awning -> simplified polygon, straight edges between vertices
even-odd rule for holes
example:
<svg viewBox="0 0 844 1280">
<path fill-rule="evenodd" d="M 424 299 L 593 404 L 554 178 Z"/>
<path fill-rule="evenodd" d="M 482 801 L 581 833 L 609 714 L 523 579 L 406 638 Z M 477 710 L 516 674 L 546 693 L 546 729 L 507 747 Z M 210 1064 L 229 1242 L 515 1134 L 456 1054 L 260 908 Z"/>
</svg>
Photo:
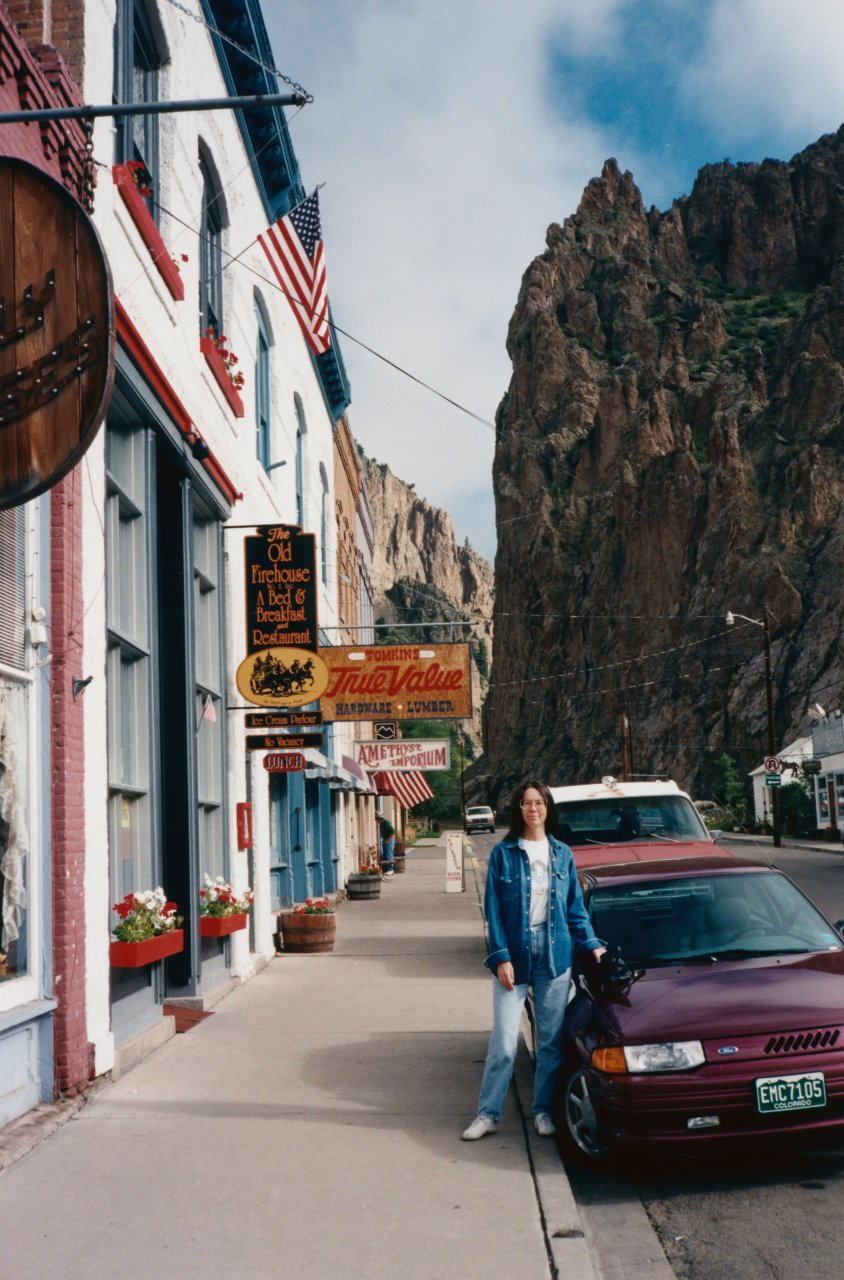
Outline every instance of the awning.
<svg viewBox="0 0 844 1280">
<path fill-rule="evenodd" d="M 353 789 L 365 794 L 375 794 L 375 788 L 368 773 L 350 756 L 342 755 L 341 760 L 344 768 L 352 777 Z"/>
<path fill-rule="evenodd" d="M 433 797 L 433 793 L 423 773 L 415 771 L 380 771 L 372 775 L 379 794 L 395 796 L 405 809 L 410 809 Z"/>
</svg>

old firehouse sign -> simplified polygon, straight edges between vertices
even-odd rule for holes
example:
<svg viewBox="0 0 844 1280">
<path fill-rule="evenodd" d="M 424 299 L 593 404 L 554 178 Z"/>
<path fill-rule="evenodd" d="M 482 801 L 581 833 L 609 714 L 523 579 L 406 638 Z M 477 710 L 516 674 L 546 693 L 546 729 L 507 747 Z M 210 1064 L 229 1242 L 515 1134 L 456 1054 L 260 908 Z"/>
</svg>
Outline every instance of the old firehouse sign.
<svg viewBox="0 0 844 1280">
<path fill-rule="evenodd" d="M 317 701 L 326 686 L 329 675 L 318 653 L 317 591 L 315 535 L 302 532 L 298 526 L 276 525 L 257 527 L 255 535 L 244 538 L 245 557 L 246 657 L 240 664 L 236 676 L 237 688 L 247 701 L 266 707 L 294 707 Z"/>
<path fill-rule="evenodd" d="M 330 678 L 321 700 L 324 721 L 367 720 L 388 717 L 398 720 L 470 718 L 472 713 L 469 644 L 458 643 L 415 646 L 325 647 L 319 651 L 329 670 Z"/>
<path fill-rule="evenodd" d="M 113 386 L 114 368 L 113 296 L 109 268 L 96 231 L 88 215 L 64 187 L 37 168 L 14 158 L 0 156 L 0 509 L 17 506 L 53 486 L 73 467 L 91 443 L 105 415 Z"/>
</svg>

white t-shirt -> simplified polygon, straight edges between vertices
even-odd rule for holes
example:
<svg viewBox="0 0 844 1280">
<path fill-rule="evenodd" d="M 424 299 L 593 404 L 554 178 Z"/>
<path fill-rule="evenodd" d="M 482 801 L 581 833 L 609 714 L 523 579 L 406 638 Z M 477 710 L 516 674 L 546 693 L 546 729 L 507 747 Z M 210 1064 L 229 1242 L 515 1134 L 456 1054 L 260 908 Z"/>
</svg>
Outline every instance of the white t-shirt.
<svg viewBox="0 0 844 1280">
<path fill-rule="evenodd" d="M 530 907 L 530 926 L 535 927 L 543 924 L 547 920 L 549 888 L 549 843 L 547 837 L 537 841 L 521 839 L 520 844 L 525 849 L 530 866 L 531 880 Z"/>
</svg>

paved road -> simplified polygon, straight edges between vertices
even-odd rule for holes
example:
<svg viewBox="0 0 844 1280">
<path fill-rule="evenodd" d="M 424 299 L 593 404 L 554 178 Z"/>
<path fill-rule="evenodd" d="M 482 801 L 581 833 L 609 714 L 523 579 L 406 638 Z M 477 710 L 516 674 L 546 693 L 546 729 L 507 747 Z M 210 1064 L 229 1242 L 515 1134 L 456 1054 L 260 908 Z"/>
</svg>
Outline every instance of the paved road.
<svg viewBox="0 0 844 1280">
<path fill-rule="evenodd" d="M 840 1280 L 844 1264 L 844 1149 L 836 1151 L 806 1151 L 778 1156 L 708 1164 L 686 1161 L 670 1167 L 639 1168 L 626 1179 L 571 1172 L 573 1190 L 578 1200 L 600 1215 L 601 1199 L 636 1194 L 644 1204 L 678 1280 Z M 767 847 L 752 848 L 737 842 L 726 846 L 742 856 L 768 857 L 791 877 L 833 921 L 844 918 L 844 856 L 839 852 Z"/>
<path fill-rule="evenodd" d="M 642 1203 L 677 1280 L 840 1280 L 844 1266 L 844 1145 L 841 1150 L 807 1151 L 728 1162 L 660 1161 L 618 1174 L 567 1167 L 573 1193 L 599 1251 L 605 1276 L 612 1276 L 619 1249 L 612 1237 L 615 1220 Z M 844 919 L 844 854 L 840 849 L 818 850 L 724 841 L 725 847 L 742 856 L 769 859 L 784 870 L 833 921 Z M 478 853 L 485 855 L 494 842 L 491 836 L 474 837 Z"/>
</svg>

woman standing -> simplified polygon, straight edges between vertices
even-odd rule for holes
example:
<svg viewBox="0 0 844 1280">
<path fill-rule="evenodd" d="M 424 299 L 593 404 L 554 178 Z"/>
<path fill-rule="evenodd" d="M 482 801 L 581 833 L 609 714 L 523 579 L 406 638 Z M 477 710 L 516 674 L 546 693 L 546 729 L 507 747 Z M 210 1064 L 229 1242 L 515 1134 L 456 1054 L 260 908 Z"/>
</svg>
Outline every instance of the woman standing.
<svg viewBox="0 0 844 1280">
<path fill-rule="evenodd" d="M 606 949 L 593 933 L 584 906 L 570 848 L 556 837 L 556 812 L 550 792 L 543 783 L 532 781 L 520 785 L 512 798 L 509 833 L 491 850 L 484 899 L 490 951 L 485 963 L 496 976 L 493 991 L 493 1024 L 484 1071 L 477 1115 L 462 1135 L 465 1140 L 474 1141 L 496 1130 L 515 1063 L 520 1020 L 528 990 L 532 987 L 536 1022 L 535 1071 L 533 1113 L 537 1134 L 553 1136 L 555 1129 L 550 1113 L 562 1055 L 562 1029 L 568 997 L 574 947 L 593 952 L 597 961 Z"/>
</svg>

